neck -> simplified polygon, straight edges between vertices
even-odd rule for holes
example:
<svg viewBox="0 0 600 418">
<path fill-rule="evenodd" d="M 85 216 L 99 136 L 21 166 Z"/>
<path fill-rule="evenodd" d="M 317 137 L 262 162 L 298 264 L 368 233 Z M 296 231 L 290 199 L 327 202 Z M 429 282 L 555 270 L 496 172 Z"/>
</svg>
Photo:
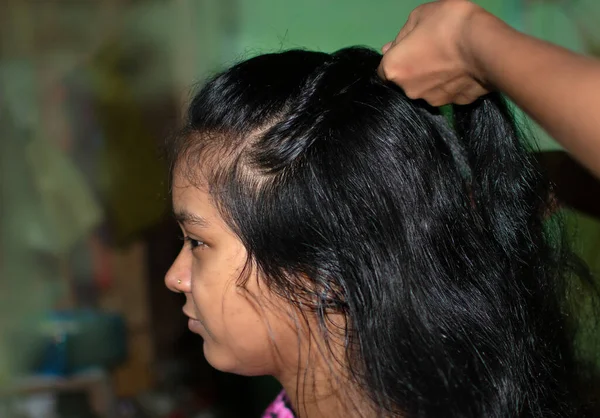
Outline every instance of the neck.
<svg viewBox="0 0 600 418">
<path fill-rule="evenodd" d="M 377 412 L 368 398 L 348 374 L 347 369 L 346 349 L 343 336 L 338 339 L 333 338 L 328 345 L 310 330 L 313 326 L 318 328 L 318 324 L 314 323 L 303 333 L 296 332 L 304 337 L 298 340 L 298 346 L 299 350 L 295 353 L 283 350 L 277 352 L 288 354 L 280 357 L 280 363 L 274 376 L 282 385 L 291 403 L 297 418 L 361 418 L 377 416 Z M 329 320 L 338 325 L 336 329 L 344 329 L 344 318 L 330 315 Z"/>
<path fill-rule="evenodd" d="M 328 366 L 326 374 L 323 369 L 311 364 L 310 368 L 305 370 L 298 369 L 291 373 L 277 377 L 284 389 L 291 403 L 298 418 L 358 418 L 371 417 L 376 415 L 365 399 L 365 395 L 352 388 L 352 384 L 331 377 L 331 373 Z"/>
</svg>

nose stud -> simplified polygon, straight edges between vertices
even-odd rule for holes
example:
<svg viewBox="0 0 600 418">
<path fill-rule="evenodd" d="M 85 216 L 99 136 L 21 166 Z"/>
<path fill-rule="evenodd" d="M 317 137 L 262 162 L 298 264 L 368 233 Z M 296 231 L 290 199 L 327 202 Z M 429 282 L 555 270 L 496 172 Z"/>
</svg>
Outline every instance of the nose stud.
<svg viewBox="0 0 600 418">
<path fill-rule="evenodd" d="M 179 279 L 177 282 L 179 286 L 182 282 L 180 279 Z"/>
</svg>

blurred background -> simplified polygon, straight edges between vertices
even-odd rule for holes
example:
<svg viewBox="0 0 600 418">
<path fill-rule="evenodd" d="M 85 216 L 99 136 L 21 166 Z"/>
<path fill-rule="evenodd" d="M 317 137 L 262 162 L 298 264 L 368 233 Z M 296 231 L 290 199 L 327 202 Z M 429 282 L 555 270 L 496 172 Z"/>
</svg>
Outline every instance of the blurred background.
<svg viewBox="0 0 600 418">
<path fill-rule="evenodd" d="M 396 34 L 419 1 L 303 0 L 0 0 L 0 416 L 12 418 L 161 417 L 181 418 L 256 417 L 280 389 L 271 378 L 243 378 L 216 372 L 203 359 L 201 338 L 190 333 L 181 310 L 183 299 L 165 289 L 162 278 L 179 250 L 178 230 L 169 213 L 166 168 L 157 151 L 164 138 L 178 128 L 184 109 L 194 90 L 209 75 L 237 61 L 261 53 L 299 47 L 329 51 L 356 44 L 379 48 Z M 481 0 L 477 2 L 521 30 L 587 54 L 600 55 L 600 4 L 595 0 Z M 595 271 L 600 272 L 600 186 L 534 125 L 542 152 L 538 154 L 557 184 L 557 195 L 567 213 L 577 249 Z M 596 359 L 589 336 L 579 338 L 581 350 Z M 577 304 L 585 309 L 585 295 L 578 295 Z"/>
</svg>

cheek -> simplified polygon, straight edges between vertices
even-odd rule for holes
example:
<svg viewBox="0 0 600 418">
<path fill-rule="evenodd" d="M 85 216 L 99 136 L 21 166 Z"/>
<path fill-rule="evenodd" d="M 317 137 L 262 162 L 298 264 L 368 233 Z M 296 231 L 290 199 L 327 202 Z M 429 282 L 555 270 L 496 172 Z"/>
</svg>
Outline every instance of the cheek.
<svg viewBox="0 0 600 418">
<path fill-rule="evenodd" d="M 292 347 L 297 347 L 299 331 L 297 321 L 292 320 L 289 313 L 285 311 L 285 307 L 277 306 L 271 299 L 256 298 L 238 289 L 232 293 L 228 293 L 224 299 L 222 320 L 224 337 L 228 345 L 238 353 L 243 354 L 250 359 L 257 359 L 259 363 L 267 358 L 269 362 L 273 362 L 277 352 L 276 345 L 280 350 L 290 351 Z"/>
<path fill-rule="evenodd" d="M 236 285 L 239 274 L 239 269 L 223 268 L 223 264 L 214 259 L 203 262 L 198 262 L 194 265 L 192 283 L 192 297 L 199 317 L 218 342 L 223 339 L 234 340 L 238 336 L 246 340 L 250 334 L 257 333 L 264 321 L 261 315 L 260 308 Z"/>
<path fill-rule="evenodd" d="M 200 308 L 202 314 L 205 318 L 206 327 L 210 335 L 204 342 L 204 353 L 206 358 L 212 366 L 221 371 L 245 375 L 259 375 L 276 373 L 276 368 L 275 352 L 265 319 L 244 296 L 238 293 L 234 288 L 220 295 L 220 299 L 206 300 L 206 304 Z"/>
<path fill-rule="evenodd" d="M 295 362 L 297 358 L 298 336 L 298 331 L 295 324 L 284 314 L 273 308 L 273 303 L 269 300 L 257 300 L 231 285 L 222 295 L 218 304 L 214 300 L 202 310 L 203 315 L 207 315 L 207 325 L 214 335 L 214 339 L 205 339 L 204 350 L 207 360 L 216 368 L 222 371 L 246 375 L 255 375 L 274 374 L 290 361 Z"/>
<path fill-rule="evenodd" d="M 238 253 L 223 255 L 216 252 L 202 253 L 202 259 L 195 262 L 193 267 L 192 296 L 199 319 L 204 323 L 204 331 L 200 333 L 204 338 L 204 354 L 209 363 L 218 370 L 246 375 L 274 374 L 281 367 L 282 361 L 280 355 L 284 352 L 290 352 L 290 356 L 293 360 L 297 359 L 298 333 L 295 323 L 289 317 L 283 303 L 272 296 L 261 293 L 265 285 L 258 286 L 255 278 L 246 282 L 247 291 L 236 286 L 245 261 L 245 253 Z"/>
<path fill-rule="evenodd" d="M 199 313 L 207 323 L 213 323 L 222 329 L 226 324 L 225 318 L 240 314 L 241 304 L 236 285 L 245 259 L 236 253 L 232 256 L 226 251 L 207 249 L 202 251 L 192 264 L 192 297 Z"/>
<path fill-rule="evenodd" d="M 232 345 L 244 345 L 249 347 L 257 345 L 268 338 L 268 326 L 267 322 L 268 318 L 265 314 L 263 307 L 235 285 L 235 283 L 231 283 L 227 287 L 221 294 L 221 298 L 219 316 L 223 334 L 227 340 Z"/>
</svg>

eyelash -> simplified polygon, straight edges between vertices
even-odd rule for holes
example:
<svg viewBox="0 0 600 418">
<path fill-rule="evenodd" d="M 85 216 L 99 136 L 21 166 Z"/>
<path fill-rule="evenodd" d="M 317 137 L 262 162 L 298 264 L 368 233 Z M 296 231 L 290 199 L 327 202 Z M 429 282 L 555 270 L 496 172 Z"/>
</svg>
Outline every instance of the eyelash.
<svg viewBox="0 0 600 418">
<path fill-rule="evenodd" d="M 206 244 L 203 242 L 199 240 L 192 239 L 191 237 L 187 236 L 183 236 L 181 237 L 180 237 L 182 241 L 191 243 L 190 244 L 190 246 L 192 251 L 199 248 L 203 248 Z"/>
</svg>

